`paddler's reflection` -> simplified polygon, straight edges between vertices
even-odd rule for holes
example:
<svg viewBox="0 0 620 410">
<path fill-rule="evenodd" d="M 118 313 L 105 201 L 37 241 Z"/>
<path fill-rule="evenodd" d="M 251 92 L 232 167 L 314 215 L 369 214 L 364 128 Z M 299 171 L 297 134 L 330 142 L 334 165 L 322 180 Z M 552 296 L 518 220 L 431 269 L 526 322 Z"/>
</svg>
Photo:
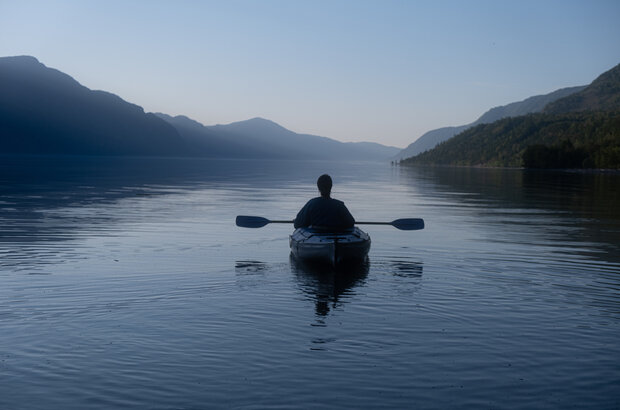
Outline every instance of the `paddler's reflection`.
<svg viewBox="0 0 620 410">
<path fill-rule="evenodd" d="M 299 260 L 291 254 L 290 261 L 291 269 L 297 280 L 299 287 L 306 296 L 315 302 L 315 311 L 316 315 L 322 317 L 327 316 L 330 310 L 343 305 L 351 296 L 355 295 L 354 288 L 363 285 L 368 274 L 370 262 L 366 261 L 363 263 L 335 268 L 328 265 L 322 265 L 310 264 Z"/>
</svg>

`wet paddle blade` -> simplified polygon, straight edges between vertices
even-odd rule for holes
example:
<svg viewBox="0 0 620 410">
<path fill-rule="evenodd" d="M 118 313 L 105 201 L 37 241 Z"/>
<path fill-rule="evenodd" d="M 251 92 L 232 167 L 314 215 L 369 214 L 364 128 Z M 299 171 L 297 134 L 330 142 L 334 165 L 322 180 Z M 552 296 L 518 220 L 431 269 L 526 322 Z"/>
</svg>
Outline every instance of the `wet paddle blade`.
<svg viewBox="0 0 620 410">
<path fill-rule="evenodd" d="M 405 218 L 401 219 L 398 219 L 391 222 L 391 224 L 398 229 L 403 230 L 417 230 L 424 229 L 424 220 L 420 218 Z"/>
<path fill-rule="evenodd" d="M 270 220 L 262 217 L 252 216 L 244 216 L 240 215 L 236 217 L 236 225 L 240 227 L 251 228 L 260 228 L 270 223 Z"/>
</svg>

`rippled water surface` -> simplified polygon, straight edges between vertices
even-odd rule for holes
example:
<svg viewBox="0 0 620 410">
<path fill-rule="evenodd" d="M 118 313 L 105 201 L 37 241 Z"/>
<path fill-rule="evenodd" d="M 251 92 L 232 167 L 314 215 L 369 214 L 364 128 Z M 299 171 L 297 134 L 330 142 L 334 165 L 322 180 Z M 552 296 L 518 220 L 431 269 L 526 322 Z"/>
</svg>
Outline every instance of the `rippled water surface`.
<svg viewBox="0 0 620 410">
<path fill-rule="evenodd" d="M 620 175 L 528 172 L 511 170 L 397 168 L 382 164 L 351 163 L 114 159 L 2 159 L 0 169 L 0 409 L 77 409 L 150 408 L 154 409 L 255 408 L 619 408 L 620 402 Z M 233 225 L 237 214 L 289 220 L 315 192 L 315 178 L 326 171 L 334 177 L 334 197 L 345 201 L 357 220 L 390 221 L 397 218 L 423 217 L 427 229 L 405 233 L 388 226 L 366 226 L 373 241 L 368 265 L 344 272 L 311 269 L 290 259 L 287 241 L 293 227 L 280 224 L 249 230 Z"/>
</svg>

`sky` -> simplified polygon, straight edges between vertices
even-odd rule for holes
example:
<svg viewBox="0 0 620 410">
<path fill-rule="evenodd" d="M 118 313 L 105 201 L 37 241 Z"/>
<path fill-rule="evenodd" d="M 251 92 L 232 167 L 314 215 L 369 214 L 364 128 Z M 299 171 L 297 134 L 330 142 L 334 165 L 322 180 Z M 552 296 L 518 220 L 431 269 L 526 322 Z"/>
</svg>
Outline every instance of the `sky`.
<svg viewBox="0 0 620 410">
<path fill-rule="evenodd" d="M 224 124 L 261 116 L 296 132 L 325 136 L 342 141 L 368 141 L 405 148 L 430 129 L 468 124 L 491 108 L 570 86 L 585 85 L 620 62 L 620 0 L 421 1 L 259 0 L 190 1 L 90 0 L 53 1 L 0 0 L 0 56 L 32 55 L 47 66 L 61 70 L 89 88 L 110 91 L 148 111 L 187 116 L 206 125 Z"/>
</svg>

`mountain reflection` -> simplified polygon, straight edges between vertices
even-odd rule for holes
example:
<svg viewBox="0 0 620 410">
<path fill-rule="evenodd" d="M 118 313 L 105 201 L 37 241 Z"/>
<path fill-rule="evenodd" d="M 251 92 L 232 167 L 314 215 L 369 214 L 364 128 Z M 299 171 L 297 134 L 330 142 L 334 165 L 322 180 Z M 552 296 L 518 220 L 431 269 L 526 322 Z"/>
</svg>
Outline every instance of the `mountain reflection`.
<svg viewBox="0 0 620 410">
<path fill-rule="evenodd" d="M 512 233 L 511 241 L 524 244 L 541 243 L 591 243 L 599 250 L 588 255 L 595 258 L 599 255 L 613 255 L 618 260 L 620 252 L 620 176 L 616 173 L 589 173 L 490 168 L 428 167 L 399 167 L 401 180 L 429 201 L 438 201 L 449 213 L 469 215 L 484 223 L 507 226 L 511 229 L 499 229 Z"/>
<path fill-rule="evenodd" d="M 4 223 L 0 233 L 0 242 L 27 242 L 64 241 L 73 239 L 81 229 L 103 229 L 115 222 L 124 222 L 125 214 L 100 214 L 95 210 L 101 205 L 112 204 L 127 199 L 147 199 L 155 196 L 172 195 L 200 189 L 221 189 L 274 188 L 285 189 L 291 186 L 304 185 L 324 171 L 327 163 L 319 161 L 306 163 L 301 168 L 298 161 L 238 160 L 226 160 L 183 158 L 88 157 L 19 157 L 3 156 L 0 161 L 0 220 Z"/>
<path fill-rule="evenodd" d="M 298 285 L 304 294 L 314 301 L 315 305 L 315 312 L 317 316 L 322 317 L 327 316 L 331 310 L 339 307 L 346 303 L 348 299 L 355 295 L 355 287 L 364 285 L 367 276 L 369 271 L 370 262 L 354 265 L 334 268 L 329 266 L 309 264 L 299 260 L 291 255 L 290 260 L 291 270 L 295 276 Z"/>
<path fill-rule="evenodd" d="M 426 195 L 443 197 L 459 195 L 459 200 L 478 205 L 482 200 L 495 207 L 501 205 L 507 208 L 534 208 L 552 211 L 568 211 L 586 217 L 601 217 L 620 220 L 620 209 L 617 205 L 620 201 L 620 175 L 604 173 L 588 173 L 491 168 L 427 167 L 399 167 L 404 181 L 414 185 Z M 469 196 L 463 196 L 463 194 L 474 194 Z"/>
</svg>

